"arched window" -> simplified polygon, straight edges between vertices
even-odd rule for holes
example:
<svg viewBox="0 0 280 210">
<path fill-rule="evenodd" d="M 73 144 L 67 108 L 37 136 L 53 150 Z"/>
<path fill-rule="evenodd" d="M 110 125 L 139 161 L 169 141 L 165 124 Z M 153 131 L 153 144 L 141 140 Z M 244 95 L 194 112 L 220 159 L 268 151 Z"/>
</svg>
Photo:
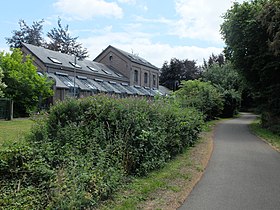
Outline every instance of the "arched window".
<svg viewBox="0 0 280 210">
<path fill-rule="evenodd" d="M 156 86 L 156 75 L 153 75 L 153 86 Z"/>
<path fill-rule="evenodd" d="M 134 82 L 137 83 L 138 83 L 138 71 L 136 70 L 134 70 Z"/>
</svg>

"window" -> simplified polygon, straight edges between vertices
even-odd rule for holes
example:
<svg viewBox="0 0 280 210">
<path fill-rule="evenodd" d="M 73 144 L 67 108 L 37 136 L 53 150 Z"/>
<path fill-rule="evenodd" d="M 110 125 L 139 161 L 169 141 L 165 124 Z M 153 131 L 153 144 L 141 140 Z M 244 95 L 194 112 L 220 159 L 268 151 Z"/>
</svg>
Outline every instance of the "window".
<svg viewBox="0 0 280 210">
<path fill-rule="evenodd" d="M 69 62 L 71 65 L 77 68 L 83 68 L 81 66 L 76 63 L 70 62 Z"/>
<path fill-rule="evenodd" d="M 137 83 L 138 83 L 138 71 L 136 70 L 134 70 L 134 82 Z"/>
<path fill-rule="evenodd" d="M 102 71 L 106 74 L 111 75 L 112 73 L 106 70 L 102 69 Z"/>
<path fill-rule="evenodd" d="M 153 86 L 156 86 L 156 75 L 153 75 Z"/>
<path fill-rule="evenodd" d="M 90 70 L 94 72 L 98 72 L 98 71 L 95 67 L 89 66 L 87 66 Z"/>
<path fill-rule="evenodd" d="M 118 77 L 122 77 L 123 76 L 119 73 L 115 72 L 115 73 Z"/>
<path fill-rule="evenodd" d="M 144 83 L 147 84 L 148 82 L 148 73 L 146 71 L 144 74 Z"/>
<path fill-rule="evenodd" d="M 58 64 L 62 64 L 62 62 L 57 59 L 52 57 L 48 57 L 48 59 L 52 61 L 54 63 Z"/>
<path fill-rule="evenodd" d="M 113 60 L 113 56 L 111 54 L 109 57 L 110 62 L 111 61 Z"/>
<path fill-rule="evenodd" d="M 92 89 L 96 90 L 97 88 L 93 85 L 87 80 L 87 77 L 79 76 L 77 76 L 84 85 L 89 88 Z"/>
</svg>

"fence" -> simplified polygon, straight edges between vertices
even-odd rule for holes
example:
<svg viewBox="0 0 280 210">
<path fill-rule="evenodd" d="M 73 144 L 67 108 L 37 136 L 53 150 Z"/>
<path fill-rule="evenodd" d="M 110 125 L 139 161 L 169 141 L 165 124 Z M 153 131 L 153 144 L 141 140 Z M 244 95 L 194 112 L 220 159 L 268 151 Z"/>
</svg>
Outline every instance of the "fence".
<svg viewBox="0 0 280 210">
<path fill-rule="evenodd" d="M 4 98 L 0 98 L 0 119 L 12 120 L 13 116 L 13 101 L 10 99 Z"/>
</svg>

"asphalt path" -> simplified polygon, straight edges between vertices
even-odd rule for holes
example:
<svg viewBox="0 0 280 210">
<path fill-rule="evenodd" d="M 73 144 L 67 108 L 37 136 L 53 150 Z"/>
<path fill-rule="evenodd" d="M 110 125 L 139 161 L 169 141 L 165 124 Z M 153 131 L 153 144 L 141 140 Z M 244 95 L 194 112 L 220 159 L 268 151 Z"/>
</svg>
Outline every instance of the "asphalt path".
<svg viewBox="0 0 280 210">
<path fill-rule="evenodd" d="M 248 125 L 256 116 L 248 113 L 243 113 L 240 118 L 225 121 L 217 125 L 214 137 L 214 150 L 208 165 L 202 178 L 194 188 L 179 210 L 270 210 L 280 210 L 280 153 L 276 151 L 263 141 L 250 133 Z"/>
</svg>

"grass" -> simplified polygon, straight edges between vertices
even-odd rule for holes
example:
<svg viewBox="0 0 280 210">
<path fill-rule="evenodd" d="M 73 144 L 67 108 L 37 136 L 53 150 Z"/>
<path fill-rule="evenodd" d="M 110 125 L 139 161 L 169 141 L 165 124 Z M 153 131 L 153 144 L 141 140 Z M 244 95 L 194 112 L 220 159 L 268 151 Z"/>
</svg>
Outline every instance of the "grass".
<svg viewBox="0 0 280 210">
<path fill-rule="evenodd" d="M 135 178 L 127 185 L 122 188 L 119 192 L 115 194 L 113 199 L 107 202 L 104 202 L 100 209 L 131 209 L 131 210 L 135 209 L 139 209 L 139 205 L 144 201 L 151 198 L 160 190 L 167 190 L 176 192 L 180 190 L 178 186 L 170 184 L 174 179 L 189 179 L 192 174 L 181 173 L 181 168 L 191 166 L 189 150 L 186 150 L 184 153 L 169 163 L 163 168 L 150 174 L 146 177 L 140 178 Z"/>
<path fill-rule="evenodd" d="M 251 131 L 256 135 L 263 139 L 273 146 L 273 147 L 279 151 L 280 151 L 280 136 L 266 129 L 261 127 L 260 120 L 258 119 L 254 121 L 250 126 Z"/>
<path fill-rule="evenodd" d="M 0 147 L 5 143 L 12 143 L 17 141 L 22 138 L 25 134 L 29 132 L 31 127 L 33 123 L 34 122 L 30 120 L 26 118 L 27 119 L 15 119 L 11 121 L 8 121 L 0 120 Z"/>
</svg>

